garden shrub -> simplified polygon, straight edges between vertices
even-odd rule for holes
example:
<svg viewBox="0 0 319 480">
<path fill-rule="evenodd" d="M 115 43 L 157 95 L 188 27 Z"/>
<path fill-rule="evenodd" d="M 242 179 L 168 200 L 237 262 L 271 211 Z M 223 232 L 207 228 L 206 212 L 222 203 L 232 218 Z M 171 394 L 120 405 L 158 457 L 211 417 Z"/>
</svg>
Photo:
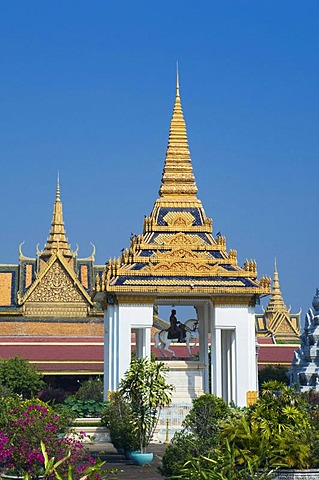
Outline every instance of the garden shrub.
<svg viewBox="0 0 319 480">
<path fill-rule="evenodd" d="M 90 379 L 82 383 L 79 389 L 75 395 L 75 399 L 83 401 L 89 400 L 93 400 L 97 402 L 103 402 L 103 382 L 98 378 L 96 379 Z"/>
<path fill-rule="evenodd" d="M 318 435 L 311 418 L 309 404 L 305 400 L 304 396 L 292 389 L 277 381 L 270 381 L 265 383 L 261 396 L 255 404 L 246 409 L 241 417 L 232 422 L 224 422 L 222 436 L 230 445 L 234 452 L 236 465 L 240 467 L 245 465 L 248 459 L 259 463 L 259 467 L 275 468 L 280 465 L 290 468 L 302 469 L 315 467 L 318 461 L 315 454 L 314 445 L 317 441 Z"/>
<path fill-rule="evenodd" d="M 79 478 L 83 469 L 85 469 L 87 464 L 94 464 L 94 460 L 88 456 L 86 451 L 80 441 L 69 437 L 65 437 L 65 425 L 60 416 L 55 413 L 51 407 L 38 400 L 26 400 L 21 402 L 7 414 L 8 421 L 6 425 L 2 425 L 0 431 L 0 462 L 8 469 L 17 471 L 21 474 L 29 473 L 32 477 L 36 477 L 42 473 L 43 469 L 43 454 L 41 450 L 41 441 L 45 439 L 48 455 L 57 459 L 65 457 L 70 451 L 67 461 L 64 462 L 60 469 L 60 475 L 64 478 L 66 477 L 69 465 L 73 465 L 77 475 L 75 478 Z"/>
<path fill-rule="evenodd" d="M 172 442 L 167 448 L 162 459 L 162 466 L 161 471 L 164 476 L 170 477 L 179 473 L 186 462 L 194 458 L 199 458 L 202 456 L 215 456 L 214 450 L 217 446 L 219 442 L 219 425 L 222 420 L 234 415 L 233 409 L 226 404 L 221 398 L 211 394 L 205 394 L 193 400 L 193 408 L 185 418 L 182 424 L 182 430 L 174 435 Z"/>
<path fill-rule="evenodd" d="M 67 393 L 64 389 L 59 388 L 55 388 L 51 386 L 45 386 L 41 391 L 39 394 L 39 399 L 47 403 L 52 404 L 62 404 L 65 400 L 66 399 L 68 394 Z"/>
<path fill-rule="evenodd" d="M 6 387 L 14 393 L 20 394 L 25 398 L 31 398 L 37 394 L 44 386 L 44 382 L 42 374 L 36 370 L 33 366 L 28 363 L 28 361 L 16 356 L 16 357 L 8 359 L 0 359 L 0 384 Z"/>
<path fill-rule="evenodd" d="M 109 402 L 106 405 L 101 415 L 101 424 L 109 429 L 111 441 L 115 448 L 127 450 L 134 450 L 138 448 L 138 439 L 133 427 L 134 416 L 131 408 L 128 402 L 124 400 L 120 392 L 116 391 L 111 393 Z"/>
</svg>

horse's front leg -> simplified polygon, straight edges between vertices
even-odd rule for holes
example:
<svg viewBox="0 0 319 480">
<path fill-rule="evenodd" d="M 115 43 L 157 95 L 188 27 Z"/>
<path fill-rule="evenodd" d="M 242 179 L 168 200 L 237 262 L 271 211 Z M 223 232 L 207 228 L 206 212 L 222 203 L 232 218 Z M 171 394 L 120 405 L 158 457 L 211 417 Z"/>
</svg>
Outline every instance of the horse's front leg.
<svg viewBox="0 0 319 480">
<path fill-rule="evenodd" d="M 165 350 L 171 353 L 173 355 L 171 356 L 175 358 L 176 356 L 174 351 L 170 349 L 169 348 L 171 342 L 169 342 L 165 344 L 165 346 L 164 350 Z"/>
<path fill-rule="evenodd" d="M 190 346 L 189 341 L 187 341 L 186 344 L 188 350 L 189 356 L 193 356 L 191 351 L 191 347 Z"/>
</svg>

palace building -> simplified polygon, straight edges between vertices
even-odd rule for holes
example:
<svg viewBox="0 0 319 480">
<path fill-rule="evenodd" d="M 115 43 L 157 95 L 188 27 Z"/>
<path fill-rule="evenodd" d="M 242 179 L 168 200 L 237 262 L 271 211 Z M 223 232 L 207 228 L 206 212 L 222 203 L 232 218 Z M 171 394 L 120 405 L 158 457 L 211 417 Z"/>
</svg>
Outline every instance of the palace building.
<svg viewBox="0 0 319 480">
<path fill-rule="evenodd" d="M 176 93 L 162 178 L 158 197 L 149 216 L 145 217 L 143 232 L 131 239 L 129 247 L 123 252 L 121 257 L 108 262 L 102 276 L 98 277 L 93 298 L 103 306 L 105 327 L 104 340 L 104 377 L 105 397 L 111 390 L 116 390 L 123 375 L 129 366 L 131 355 L 131 333 L 135 332 L 137 356 L 149 356 L 154 305 L 186 305 L 196 307 L 199 332 L 199 359 L 196 365 L 185 365 L 184 372 L 181 365 L 176 365 L 176 377 L 172 379 L 176 387 L 176 397 L 173 402 L 189 402 L 198 394 L 209 391 L 239 405 L 245 405 L 249 397 L 256 395 L 257 383 L 256 353 L 254 308 L 259 298 L 270 293 L 270 280 L 267 276 L 257 280 L 257 266 L 255 261 L 246 262 L 242 268 L 238 265 L 236 249 L 227 251 L 225 237 L 219 235 L 213 236 L 212 221 L 206 214 L 199 198 L 191 161 L 185 122 L 182 109 L 177 75 Z M 173 367 L 170 363 L 170 371 L 174 376 Z M 212 352 L 209 357 L 209 344 Z"/>
<path fill-rule="evenodd" d="M 0 265 L 0 347 L 1 357 L 9 358 L 17 355 L 27 359 L 46 375 L 58 375 L 73 376 L 103 373 L 103 311 L 91 300 L 90 293 L 97 274 L 103 271 L 104 267 L 94 265 L 95 246 L 89 258 L 78 258 L 77 251 L 72 251 L 66 237 L 60 193 L 60 187 L 58 178 L 50 233 L 43 251 L 36 250 L 36 258 L 28 258 L 22 254 L 22 243 L 19 248 L 19 263 L 15 265 Z"/>
<path fill-rule="evenodd" d="M 298 349 L 300 342 L 301 329 L 300 326 L 300 317 L 301 311 L 296 314 L 292 314 L 285 304 L 281 293 L 276 262 L 275 260 L 272 289 L 269 302 L 263 314 L 256 314 L 255 319 L 257 341 L 259 346 L 258 364 L 260 368 L 270 365 L 281 365 L 286 367 L 290 366 L 294 355 L 294 351 Z"/>
<path fill-rule="evenodd" d="M 270 294 L 271 279 L 264 276 L 257 278 L 257 265 L 255 261 L 246 261 L 242 267 L 238 265 L 236 249 L 227 250 L 225 237 L 213 234 L 212 220 L 207 216 L 199 198 L 189 150 L 177 76 L 176 93 L 163 172 L 158 196 L 149 216 L 145 217 L 143 230 L 140 235 L 131 236 L 129 247 L 123 250 L 121 257 L 100 265 L 94 265 L 95 247 L 89 258 L 78 258 L 77 251 L 72 251 L 66 237 L 58 179 L 51 227 L 48 239 L 42 251 L 37 250 L 35 258 L 25 258 L 19 246 L 19 263 L 15 265 L 0 265 L 0 357 L 9 358 L 17 355 L 27 359 L 46 375 L 53 377 L 59 376 L 67 379 L 104 374 L 106 394 L 115 389 L 129 364 L 133 347 L 138 356 L 149 356 L 151 349 L 159 355 L 152 342 L 155 329 L 167 328 L 167 323 L 157 317 L 157 311 L 159 306 L 192 306 L 196 309 L 199 331 L 199 358 L 182 366 L 176 362 L 170 364 L 174 375 L 180 375 L 180 388 L 177 393 L 178 401 L 189 400 L 198 394 L 209 391 L 240 405 L 245 405 L 250 395 L 255 396 L 257 388 L 256 349 L 256 333 L 260 348 L 259 361 L 263 363 L 265 353 L 274 339 L 291 341 L 298 338 L 300 327 L 299 314 L 292 316 L 285 306 L 281 295 L 276 264 L 272 292 L 268 307 L 262 315 L 255 315 L 255 306 L 261 297 Z M 177 357 L 186 357 L 184 344 L 173 347 Z"/>
</svg>

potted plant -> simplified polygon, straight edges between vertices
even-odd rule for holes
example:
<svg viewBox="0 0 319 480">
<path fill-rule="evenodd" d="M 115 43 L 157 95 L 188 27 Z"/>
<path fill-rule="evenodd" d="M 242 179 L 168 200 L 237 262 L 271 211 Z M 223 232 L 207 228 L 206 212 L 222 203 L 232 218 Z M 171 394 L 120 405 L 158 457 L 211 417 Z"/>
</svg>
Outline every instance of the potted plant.
<svg viewBox="0 0 319 480">
<path fill-rule="evenodd" d="M 133 462 L 137 464 L 141 464 L 150 463 L 154 457 L 152 453 L 146 453 L 146 449 L 153 437 L 158 421 L 160 413 L 162 407 L 169 405 L 171 401 L 171 394 L 174 387 L 166 383 L 166 374 L 168 369 L 163 362 L 159 362 L 145 358 L 133 358 L 129 369 L 120 383 L 119 390 L 124 399 L 128 401 L 132 409 L 133 419 L 131 423 L 138 440 L 139 452 L 131 455 Z"/>
</svg>

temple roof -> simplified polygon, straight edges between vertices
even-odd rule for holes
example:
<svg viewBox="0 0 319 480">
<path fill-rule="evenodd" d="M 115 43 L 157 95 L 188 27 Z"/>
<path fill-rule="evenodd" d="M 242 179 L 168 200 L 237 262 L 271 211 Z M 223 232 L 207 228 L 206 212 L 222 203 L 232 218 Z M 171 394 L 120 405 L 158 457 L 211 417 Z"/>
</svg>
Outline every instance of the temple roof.
<svg viewBox="0 0 319 480">
<path fill-rule="evenodd" d="M 281 293 L 276 260 L 275 258 L 272 290 L 269 302 L 263 314 L 256 315 L 256 331 L 258 336 L 272 336 L 275 341 L 277 340 L 298 341 L 300 334 L 300 312 L 296 314 L 290 314 L 290 308 L 289 311 L 285 304 Z"/>
<path fill-rule="evenodd" d="M 258 282 L 256 262 L 252 260 L 246 261 L 243 269 L 237 265 L 237 252 L 233 250 L 226 251 L 226 239 L 219 234 L 213 237 L 212 220 L 206 216 L 202 203 L 197 197 L 197 188 L 194 177 L 188 144 L 186 126 L 183 114 L 180 96 L 179 81 L 177 75 L 175 102 L 170 127 L 169 137 L 159 195 L 149 216 L 144 218 L 143 234 L 131 236 L 130 246 L 122 254 L 120 258 L 110 259 L 103 275 L 96 278 L 96 292 L 136 294 L 180 293 L 184 295 L 231 294 L 240 296 L 246 295 L 255 301 L 255 296 L 270 294 L 270 279 L 264 276 Z"/>
</svg>

